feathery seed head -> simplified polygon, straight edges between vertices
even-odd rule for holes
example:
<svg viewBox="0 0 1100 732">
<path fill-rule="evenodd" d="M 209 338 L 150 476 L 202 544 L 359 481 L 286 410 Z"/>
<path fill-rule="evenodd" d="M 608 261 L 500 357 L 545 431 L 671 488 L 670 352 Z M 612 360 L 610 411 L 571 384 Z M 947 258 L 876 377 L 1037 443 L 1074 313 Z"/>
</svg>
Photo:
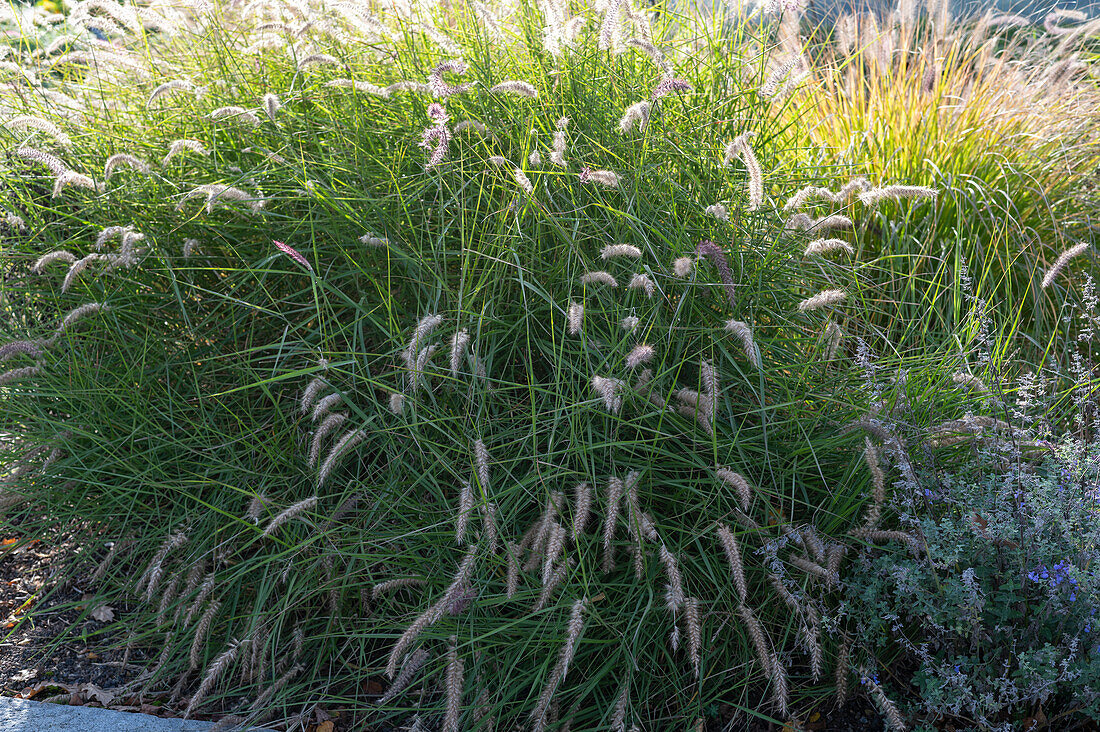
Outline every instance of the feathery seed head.
<svg viewBox="0 0 1100 732">
<path fill-rule="evenodd" d="M 570 303 L 568 310 L 567 321 L 568 331 L 570 335 L 576 335 L 580 334 L 583 325 L 584 305 L 575 301 Z"/>
<path fill-rule="evenodd" d="M 488 90 L 494 93 L 499 93 L 512 94 L 529 98 L 537 98 L 538 92 L 534 86 L 527 82 L 515 80 L 510 80 L 499 83 Z"/>
<path fill-rule="evenodd" d="M 651 92 L 651 99 L 656 100 L 675 92 L 690 92 L 694 89 L 689 83 L 681 79 L 678 79 L 669 74 L 665 76 Z"/>
<path fill-rule="evenodd" d="M 1089 250 L 1089 244 L 1082 242 L 1067 249 L 1060 255 L 1045 275 L 1042 281 L 1042 288 L 1046 289 L 1053 283 L 1071 260 Z"/>
<path fill-rule="evenodd" d="M 811 241 L 805 249 L 804 256 L 821 255 L 833 252 L 840 251 L 844 252 L 850 255 L 854 255 L 854 249 L 850 244 L 840 239 L 832 238 L 822 238 Z"/>
<path fill-rule="evenodd" d="M 639 289 L 643 290 L 648 298 L 652 298 L 656 290 L 656 285 L 646 274 L 638 273 L 633 275 L 630 281 L 627 285 L 628 289 Z"/>
<path fill-rule="evenodd" d="M 109 180 L 115 169 L 120 165 L 125 165 L 144 174 L 150 174 L 150 166 L 146 162 L 135 156 L 124 153 L 120 153 L 112 156 L 105 162 L 104 177 L 104 181 Z"/>
<path fill-rule="evenodd" d="M 595 375 L 591 381 L 591 386 L 602 398 L 606 407 L 610 413 L 617 414 L 621 408 L 623 400 L 621 394 L 624 384 L 623 380 Z"/>
<path fill-rule="evenodd" d="M 428 86 L 434 96 L 442 98 L 469 91 L 475 84 L 471 83 L 454 86 L 448 84 L 443 77 L 443 73 L 465 74 L 469 66 L 465 62 L 456 59 L 443 62 L 435 67 L 428 75 Z"/>
<path fill-rule="evenodd" d="M 798 307 L 800 311 L 809 311 L 832 306 L 844 301 L 848 294 L 842 290 L 834 289 L 822 291 L 811 297 L 799 303 Z"/>
<path fill-rule="evenodd" d="M 649 119 L 651 103 L 650 101 L 640 101 L 626 108 L 619 124 L 619 129 L 622 134 L 630 133 L 637 124 L 638 132 L 643 132 Z"/>
<path fill-rule="evenodd" d="M 694 267 L 694 258 L 688 256 L 677 258 L 673 263 L 673 271 L 676 276 L 686 278 L 692 274 Z"/>
<path fill-rule="evenodd" d="M 705 208 L 705 213 L 723 221 L 729 221 L 729 215 L 727 207 L 722 204 L 714 204 Z"/>
<path fill-rule="evenodd" d="M 627 257 L 636 259 L 640 258 L 642 254 L 639 248 L 635 246 L 627 244 L 612 244 L 604 247 L 601 251 L 601 258 L 605 260 L 617 257 Z"/>
<path fill-rule="evenodd" d="M 626 364 L 627 368 L 633 369 L 645 363 L 648 363 L 653 357 L 655 352 L 652 346 L 645 344 L 640 344 L 632 349 L 626 358 Z"/>
<path fill-rule="evenodd" d="M 588 272 L 581 276 L 580 280 L 582 284 L 588 285 L 595 284 L 601 284 L 613 288 L 618 287 L 618 282 L 612 275 L 605 271 Z"/>
<path fill-rule="evenodd" d="M 35 274 L 39 274 L 52 264 L 56 262 L 61 262 L 72 265 L 76 260 L 76 256 L 66 250 L 57 250 L 47 253 L 39 258 L 32 267 L 31 271 Z"/>
<path fill-rule="evenodd" d="M 579 173 L 579 178 L 582 183 L 586 183 L 590 182 L 597 183 L 610 188 L 619 188 L 621 177 L 616 173 L 609 170 L 596 170 L 586 167 Z"/>
</svg>

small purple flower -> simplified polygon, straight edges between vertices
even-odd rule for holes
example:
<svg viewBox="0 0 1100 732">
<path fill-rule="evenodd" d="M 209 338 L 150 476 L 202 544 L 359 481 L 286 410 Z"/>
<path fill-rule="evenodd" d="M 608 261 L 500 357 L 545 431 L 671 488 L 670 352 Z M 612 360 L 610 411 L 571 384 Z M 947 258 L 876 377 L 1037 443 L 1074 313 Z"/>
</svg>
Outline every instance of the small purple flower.
<svg viewBox="0 0 1100 732">
<path fill-rule="evenodd" d="M 296 250 L 290 246 L 280 241 L 272 240 L 278 249 L 312 272 L 312 267 L 306 258 Z"/>
</svg>

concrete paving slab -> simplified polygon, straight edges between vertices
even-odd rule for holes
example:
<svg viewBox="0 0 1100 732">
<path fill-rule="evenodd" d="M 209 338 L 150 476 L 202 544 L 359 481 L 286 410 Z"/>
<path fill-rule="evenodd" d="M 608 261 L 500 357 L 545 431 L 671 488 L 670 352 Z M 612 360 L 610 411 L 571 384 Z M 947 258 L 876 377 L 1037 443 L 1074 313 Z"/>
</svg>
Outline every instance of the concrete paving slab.
<svg viewBox="0 0 1100 732">
<path fill-rule="evenodd" d="M 74 706 L 5 697 L 0 697 L 0 729 L 4 732 L 208 732 L 215 725 L 211 722 L 176 719 L 166 719 L 144 714 L 123 712 L 94 707 Z M 271 732 L 255 728 L 255 732 Z"/>
</svg>

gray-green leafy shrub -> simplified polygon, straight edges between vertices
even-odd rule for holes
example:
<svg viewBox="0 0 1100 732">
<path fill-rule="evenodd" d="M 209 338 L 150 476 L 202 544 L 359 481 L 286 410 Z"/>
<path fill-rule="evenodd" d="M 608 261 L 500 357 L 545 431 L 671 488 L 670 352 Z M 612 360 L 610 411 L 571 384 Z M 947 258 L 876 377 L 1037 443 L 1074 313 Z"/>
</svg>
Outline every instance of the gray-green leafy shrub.
<svg viewBox="0 0 1100 732">
<path fill-rule="evenodd" d="M 910 713 L 918 719 L 963 721 L 981 729 L 1016 729 L 1022 718 L 1042 707 L 1065 722 L 1093 718 L 1100 710 L 1100 587 L 1093 567 L 1100 558 L 1100 445 L 1068 440 L 1047 447 L 1047 455 L 1038 466 L 1024 461 L 1017 450 L 1008 470 L 1002 468 L 1013 449 L 975 450 L 963 466 L 949 461 L 938 469 L 917 470 L 918 501 L 908 518 L 909 530 L 923 545 L 917 557 L 896 544 L 864 552 L 849 568 L 846 605 L 876 655 L 898 654 L 918 666 L 912 678 Z M 951 430 L 971 445 L 976 434 L 963 421 Z M 970 420 L 976 431 L 980 420 Z"/>
</svg>

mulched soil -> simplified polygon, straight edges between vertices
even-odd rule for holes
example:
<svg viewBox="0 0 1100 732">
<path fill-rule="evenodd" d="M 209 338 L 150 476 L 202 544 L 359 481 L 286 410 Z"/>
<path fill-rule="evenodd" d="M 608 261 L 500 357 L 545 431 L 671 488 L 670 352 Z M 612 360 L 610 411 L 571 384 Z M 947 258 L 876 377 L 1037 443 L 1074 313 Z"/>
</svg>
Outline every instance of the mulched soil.
<svg viewBox="0 0 1100 732">
<path fill-rule="evenodd" d="M 9 695 L 48 681 L 68 685 L 92 684 L 100 688 L 118 687 L 135 677 L 142 667 L 135 665 L 122 666 L 123 651 L 110 648 L 118 634 L 110 632 L 110 623 L 88 618 L 80 621 L 81 611 L 77 608 L 92 597 L 66 581 L 58 585 L 56 574 L 77 549 L 70 537 L 63 535 L 31 540 L 9 529 L 0 538 L 0 610 L 0 693 Z M 139 655 L 131 654 L 131 660 L 143 660 Z"/>
</svg>

